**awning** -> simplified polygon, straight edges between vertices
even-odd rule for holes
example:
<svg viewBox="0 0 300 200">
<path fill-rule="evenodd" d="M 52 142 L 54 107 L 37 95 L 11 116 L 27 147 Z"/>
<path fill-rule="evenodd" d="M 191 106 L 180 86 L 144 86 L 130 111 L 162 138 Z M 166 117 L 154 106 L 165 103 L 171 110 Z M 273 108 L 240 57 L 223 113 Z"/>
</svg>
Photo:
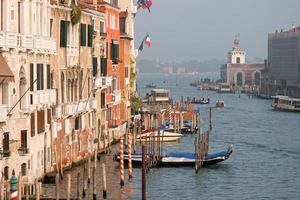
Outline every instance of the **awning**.
<svg viewBox="0 0 300 200">
<path fill-rule="evenodd" d="M 14 76 L 4 57 L 0 54 L 0 83 L 2 83 L 13 82 L 14 80 Z"/>
</svg>

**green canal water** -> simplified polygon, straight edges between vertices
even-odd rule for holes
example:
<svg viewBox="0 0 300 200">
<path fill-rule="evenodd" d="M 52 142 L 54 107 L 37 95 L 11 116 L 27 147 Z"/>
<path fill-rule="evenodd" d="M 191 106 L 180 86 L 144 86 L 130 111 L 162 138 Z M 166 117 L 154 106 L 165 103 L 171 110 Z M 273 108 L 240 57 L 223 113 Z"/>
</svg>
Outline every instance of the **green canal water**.
<svg viewBox="0 0 300 200">
<path fill-rule="evenodd" d="M 138 79 L 139 92 L 143 95 L 150 90 L 143 86 L 152 82 L 159 87 L 169 88 L 174 99 L 180 100 L 181 96 L 200 97 L 209 95 L 214 104 L 217 100 L 225 101 L 226 109 L 213 109 L 213 129 L 210 141 L 210 152 L 223 151 L 229 144 L 233 144 L 233 154 L 229 160 L 211 167 L 203 169 L 197 174 L 190 168 L 171 168 L 151 169 L 147 176 L 147 198 L 155 200 L 172 199 L 252 199 L 300 199 L 300 113 L 277 112 L 271 109 L 271 101 L 254 98 L 250 98 L 246 95 L 239 96 L 232 94 L 223 94 L 207 91 L 200 91 L 188 84 L 201 78 L 199 75 L 181 75 L 177 77 L 173 75 L 139 74 Z M 189 135 L 182 138 L 180 142 L 165 146 L 165 152 L 194 152 L 194 135 Z M 134 193 L 127 199 L 141 199 L 141 170 L 134 170 L 135 176 L 129 184 Z M 200 112 L 205 131 L 209 120 L 207 119 L 208 107 L 200 106 Z"/>
</svg>

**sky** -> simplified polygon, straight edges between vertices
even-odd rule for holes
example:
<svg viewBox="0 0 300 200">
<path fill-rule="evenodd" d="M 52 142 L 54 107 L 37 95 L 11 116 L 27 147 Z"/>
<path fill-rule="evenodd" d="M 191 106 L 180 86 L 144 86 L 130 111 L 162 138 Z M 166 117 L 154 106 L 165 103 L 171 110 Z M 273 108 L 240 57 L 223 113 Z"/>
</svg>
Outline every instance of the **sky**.
<svg viewBox="0 0 300 200">
<path fill-rule="evenodd" d="M 285 29 L 290 29 L 293 24 L 300 27 L 300 0 L 152 0 L 153 4 L 151 8 L 151 14 L 146 10 L 139 9 L 135 19 L 135 45 L 137 49 L 145 34 L 149 33 L 151 40 L 151 48 L 144 47 L 143 51 L 139 53 L 139 58 L 156 59 L 163 61 L 180 61 L 197 60 L 201 61 L 213 59 L 226 59 L 228 51 L 232 48 L 234 39 L 236 34 L 240 33 L 240 44 L 242 49 L 246 51 L 247 59 L 260 58 L 267 58 L 267 51 L 268 33 L 272 33 L 276 30 Z"/>
</svg>

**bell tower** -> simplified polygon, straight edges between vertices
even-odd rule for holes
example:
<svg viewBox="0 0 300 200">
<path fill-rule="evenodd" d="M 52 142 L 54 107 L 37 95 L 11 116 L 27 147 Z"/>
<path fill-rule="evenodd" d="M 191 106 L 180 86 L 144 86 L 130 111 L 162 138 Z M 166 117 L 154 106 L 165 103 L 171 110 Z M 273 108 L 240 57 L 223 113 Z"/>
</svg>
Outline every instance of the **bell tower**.
<svg viewBox="0 0 300 200">
<path fill-rule="evenodd" d="M 246 60 L 246 55 L 245 51 L 241 50 L 240 47 L 240 34 L 238 34 L 235 36 L 234 45 L 231 51 L 229 52 L 228 53 L 228 63 L 231 64 L 245 64 Z"/>
</svg>

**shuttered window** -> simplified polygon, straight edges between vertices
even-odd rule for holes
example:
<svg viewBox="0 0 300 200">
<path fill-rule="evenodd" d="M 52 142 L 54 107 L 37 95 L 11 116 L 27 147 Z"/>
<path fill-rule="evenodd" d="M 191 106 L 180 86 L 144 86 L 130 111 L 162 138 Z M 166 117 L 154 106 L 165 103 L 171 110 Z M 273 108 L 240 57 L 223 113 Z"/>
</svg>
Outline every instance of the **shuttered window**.
<svg viewBox="0 0 300 200">
<path fill-rule="evenodd" d="M 80 42 L 81 46 L 86 46 L 86 24 L 81 24 L 80 29 L 81 29 L 81 33 L 80 40 L 81 38 Z"/>
<path fill-rule="evenodd" d="M 107 58 L 100 58 L 101 60 L 101 76 L 107 76 Z"/>
<path fill-rule="evenodd" d="M 97 68 L 98 66 L 97 57 L 93 57 L 93 76 L 95 77 L 97 74 Z"/>
<path fill-rule="evenodd" d="M 35 134 L 35 113 L 31 113 L 30 125 L 31 129 L 30 128 L 31 132 L 31 136 L 32 138 Z"/>
<path fill-rule="evenodd" d="M 81 116 L 79 116 L 75 118 L 75 130 L 77 130 L 81 129 Z"/>
<path fill-rule="evenodd" d="M 33 88 L 34 76 L 34 66 L 31 62 L 30 67 L 30 91 L 34 91 L 33 90 L 34 86 Z"/>
<path fill-rule="evenodd" d="M 22 149 L 26 149 L 27 147 L 27 130 L 21 130 L 21 147 Z"/>
<path fill-rule="evenodd" d="M 104 30 L 105 26 L 104 28 L 104 22 L 102 21 L 100 21 L 100 35 L 104 35 L 102 34 L 105 33 L 105 28 Z"/>
<path fill-rule="evenodd" d="M 39 134 L 45 131 L 45 114 L 44 110 L 40 110 L 42 111 L 38 111 L 37 114 L 38 115 L 37 118 L 38 128 L 38 132 Z"/>
<path fill-rule="evenodd" d="M 51 109 L 47 109 L 47 124 L 49 124 L 50 126 L 51 122 Z"/>
<path fill-rule="evenodd" d="M 60 47 L 67 47 L 67 40 L 68 26 L 68 22 L 63 20 L 61 20 L 60 27 Z"/>
<path fill-rule="evenodd" d="M 3 135 L 3 151 L 5 152 L 9 152 L 9 132 L 5 132 Z"/>
<path fill-rule="evenodd" d="M 92 47 L 93 43 L 93 35 L 94 29 L 93 25 L 88 25 L 88 47 Z"/>
<path fill-rule="evenodd" d="M 44 81 L 43 76 L 44 78 L 44 73 L 43 64 L 37 64 L 37 90 L 43 90 L 44 88 Z"/>
<path fill-rule="evenodd" d="M 119 53 L 119 44 L 117 44 L 111 43 L 110 46 L 110 57 L 113 63 L 113 64 L 117 64 L 118 63 Z"/>
<path fill-rule="evenodd" d="M 46 79 L 47 77 L 47 89 L 51 89 L 51 71 L 50 66 L 51 65 L 47 64 L 47 74 Z"/>
</svg>

